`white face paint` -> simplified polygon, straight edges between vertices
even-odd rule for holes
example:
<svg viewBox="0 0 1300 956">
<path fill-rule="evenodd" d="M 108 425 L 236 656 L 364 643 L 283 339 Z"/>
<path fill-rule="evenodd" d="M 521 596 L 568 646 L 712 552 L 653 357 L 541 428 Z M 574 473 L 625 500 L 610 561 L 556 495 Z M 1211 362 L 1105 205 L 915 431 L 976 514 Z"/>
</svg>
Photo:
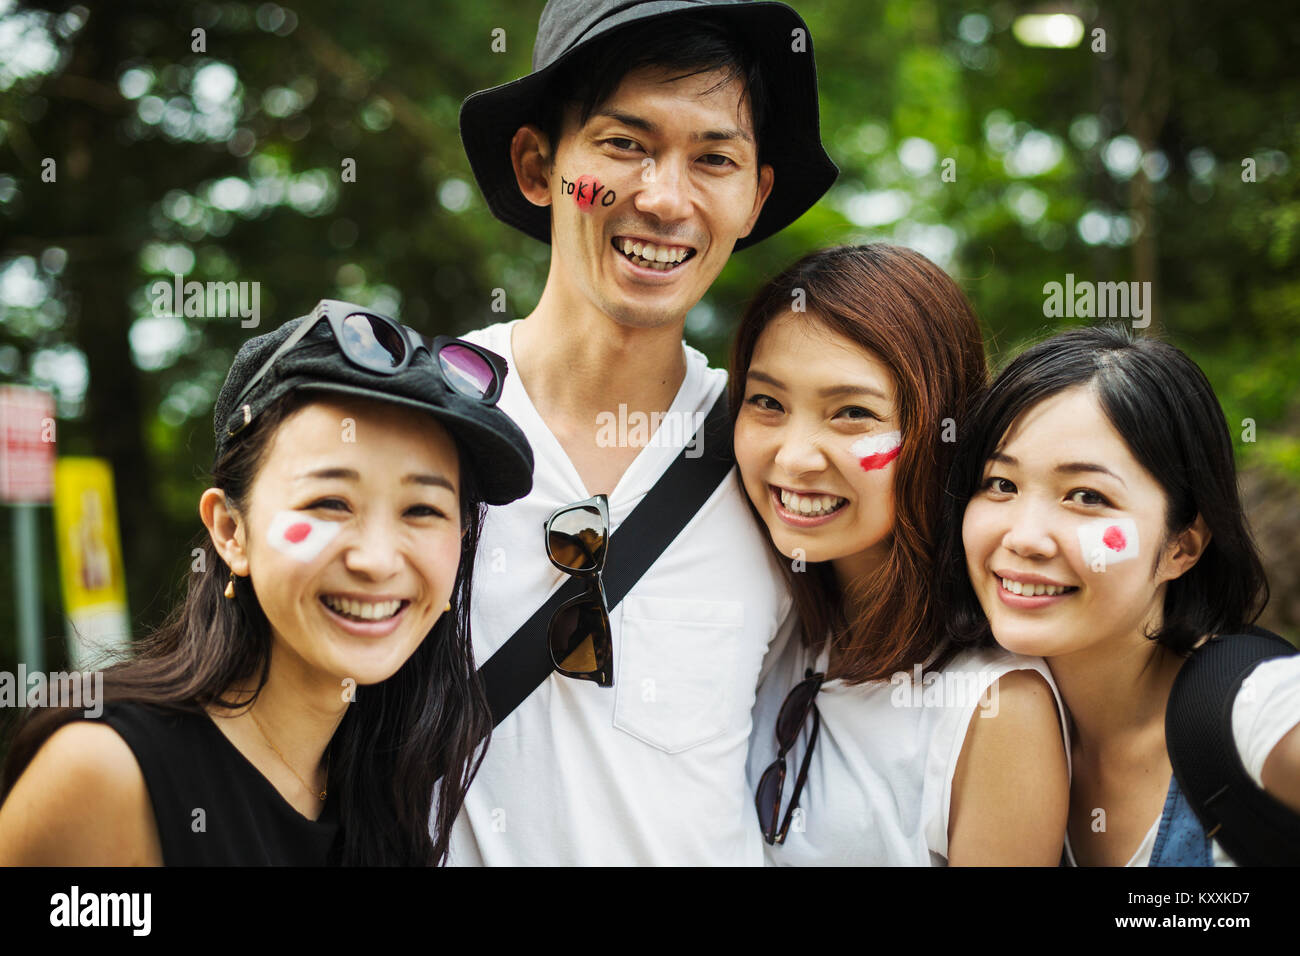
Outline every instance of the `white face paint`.
<svg viewBox="0 0 1300 956">
<path fill-rule="evenodd" d="M 1133 519 L 1127 518 L 1098 519 L 1079 526 L 1077 530 L 1084 561 L 1091 567 L 1104 569 L 1108 565 L 1137 557 L 1139 546 L 1137 525 Z"/>
<path fill-rule="evenodd" d="M 854 442 L 850 449 L 852 453 L 859 461 L 860 466 L 866 471 L 873 471 L 884 467 L 897 457 L 901 443 L 901 433 L 896 430 L 882 434 L 865 436 Z"/>
<path fill-rule="evenodd" d="M 277 513 L 271 521 L 267 535 L 268 543 L 277 550 L 302 562 L 309 562 L 315 559 L 337 534 L 341 527 L 341 523 L 323 521 L 296 511 L 285 510 Z"/>
</svg>

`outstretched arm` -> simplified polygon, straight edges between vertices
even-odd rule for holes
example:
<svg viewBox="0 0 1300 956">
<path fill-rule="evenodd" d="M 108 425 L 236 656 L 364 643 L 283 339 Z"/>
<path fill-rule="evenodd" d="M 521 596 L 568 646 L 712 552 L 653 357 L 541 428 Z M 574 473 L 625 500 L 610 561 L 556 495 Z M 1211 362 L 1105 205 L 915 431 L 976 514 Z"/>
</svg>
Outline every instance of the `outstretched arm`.
<svg viewBox="0 0 1300 956">
<path fill-rule="evenodd" d="M 1273 748 L 1264 764 L 1261 777 L 1264 789 L 1295 812 L 1300 813 L 1300 723 L 1291 729 Z"/>
</svg>

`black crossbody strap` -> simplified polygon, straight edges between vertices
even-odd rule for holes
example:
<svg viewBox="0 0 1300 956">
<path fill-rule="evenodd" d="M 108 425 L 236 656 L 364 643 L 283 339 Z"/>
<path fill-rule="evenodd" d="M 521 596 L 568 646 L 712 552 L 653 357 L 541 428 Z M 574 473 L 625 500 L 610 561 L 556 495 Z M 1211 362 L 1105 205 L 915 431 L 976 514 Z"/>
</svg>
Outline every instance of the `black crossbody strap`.
<svg viewBox="0 0 1300 956">
<path fill-rule="evenodd" d="M 609 606 L 612 611 L 676 538 L 731 471 L 733 457 L 725 386 L 698 431 L 652 488 L 610 537 L 603 580 Z M 584 582 L 571 576 L 479 669 L 496 727 L 550 675 L 553 669 L 548 646 L 548 627 L 553 614 L 565 601 L 584 592 Z M 540 527 L 535 547 L 544 547 Z"/>
<path fill-rule="evenodd" d="M 1173 686 L 1166 713 L 1166 741 L 1171 763 L 1183 792 L 1204 828 L 1239 866 L 1294 865 L 1300 862 L 1300 816 L 1254 784 L 1241 761 L 1232 735 L 1231 716 L 1238 689 L 1258 662 L 1297 652 L 1282 638 L 1255 627 L 1251 633 L 1216 637 L 1204 643 L 1183 665 Z"/>
</svg>

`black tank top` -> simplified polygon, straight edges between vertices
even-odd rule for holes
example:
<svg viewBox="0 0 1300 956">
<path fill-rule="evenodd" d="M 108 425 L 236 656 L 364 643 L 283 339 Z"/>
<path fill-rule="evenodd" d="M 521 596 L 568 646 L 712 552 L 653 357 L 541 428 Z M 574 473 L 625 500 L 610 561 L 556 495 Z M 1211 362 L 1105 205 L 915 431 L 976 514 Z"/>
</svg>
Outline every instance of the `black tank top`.
<svg viewBox="0 0 1300 956">
<path fill-rule="evenodd" d="M 177 711 L 135 702 L 105 702 L 101 719 L 125 739 L 139 764 L 149 791 L 165 866 L 280 865 L 323 866 L 334 862 L 339 829 L 336 801 L 331 793 L 318 820 L 312 821 L 299 813 L 228 739 L 205 713 Z"/>
</svg>

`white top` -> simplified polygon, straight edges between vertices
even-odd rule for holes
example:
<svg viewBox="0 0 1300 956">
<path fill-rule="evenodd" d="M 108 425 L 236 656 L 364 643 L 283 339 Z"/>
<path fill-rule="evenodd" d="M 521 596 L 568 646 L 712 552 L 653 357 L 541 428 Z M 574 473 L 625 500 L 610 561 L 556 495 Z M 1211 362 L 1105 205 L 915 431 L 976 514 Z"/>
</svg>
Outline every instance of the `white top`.
<svg viewBox="0 0 1300 956">
<path fill-rule="evenodd" d="M 1256 785 L 1262 787 L 1262 769 L 1270 753 L 1284 735 L 1300 723 L 1300 654 L 1262 661 L 1243 682 L 1234 700 L 1231 719 L 1233 740 L 1245 768 Z M 1134 854 L 1124 866 L 1139 867 L 1148 865 L 1157 839 L 1162 810 Z M 1211 856 L 1215 866 L 1236 866 L 1217 841 L 1211 838 Z M 1068 865 L 1076 866 L 1067 835 L 1065 850 Z"/>
<path fill-rule="evenodd" d="M 497 728 L 452 833 L 449 862 L 454 865 L 760 865 L 763 851 L 744 771 L 755 691 L 769 644 L 783 645 L 794 624 L 792 601 L 771 547 L 753 518 L 734 470 L 619 606 L 610 610 L 616 686 L 608 688 L 554 674 Z M 515 373 L 507 377 L 499 406 L 517 422 L 532 444 L 535 458 L 534 489 L 525 499 L 489 509 L 474 574 L 472 633 L 476 659 L 481 665 L 568 578 L 547 560 L 542 525 L 556 508 L 591 497 L 560 444 L 544 423 Z M 726 384 L 726 371 L 709 369 L 704 354 L 684 345 L 687 374 L 661 427 L 683 428 L 686 441 Z M 608 496 L 614 531 L 682 449 L 654 434 Z M 503 355 L 514 370 L 510 321 L 464 336 Z"/>
<path fill-rule="evenodd" d="M 914 673 L 896 675 L 890 682 L 849 685 L 839 679 L 825 683 L 816 698 L 821 727 L 799 806 L 783 844 L 764 847 L 771 865 L 947 865 L 951 786 L 958 760 L 977 707 L 991 716 L 996 713 L 996 689 L 981 703 L 980 698 L 1001 676 L 1013 670 L 1030 669 L 1040 673 L 1052 688 L 1061 717 L 1067 760 L 1069 752 L 1061 700 L 1046 662 L 995 648 L 961 651 L 940 673 L 923 670 L 921 682 L 913 683 Z M 812 653 L 797 639 L 790 641 L 759 689 L 748 772 L 752 792 L 778 752 L 774 723 L 787 694 L 804 676 L 807 666 L 824 673 L 828 657 L 824 648 L 814 664 Z M 788 807 L 813 725 L 810 715 L 793 750 L 787 754 L 787 774 L 779 825 Z"/>
</svg>

